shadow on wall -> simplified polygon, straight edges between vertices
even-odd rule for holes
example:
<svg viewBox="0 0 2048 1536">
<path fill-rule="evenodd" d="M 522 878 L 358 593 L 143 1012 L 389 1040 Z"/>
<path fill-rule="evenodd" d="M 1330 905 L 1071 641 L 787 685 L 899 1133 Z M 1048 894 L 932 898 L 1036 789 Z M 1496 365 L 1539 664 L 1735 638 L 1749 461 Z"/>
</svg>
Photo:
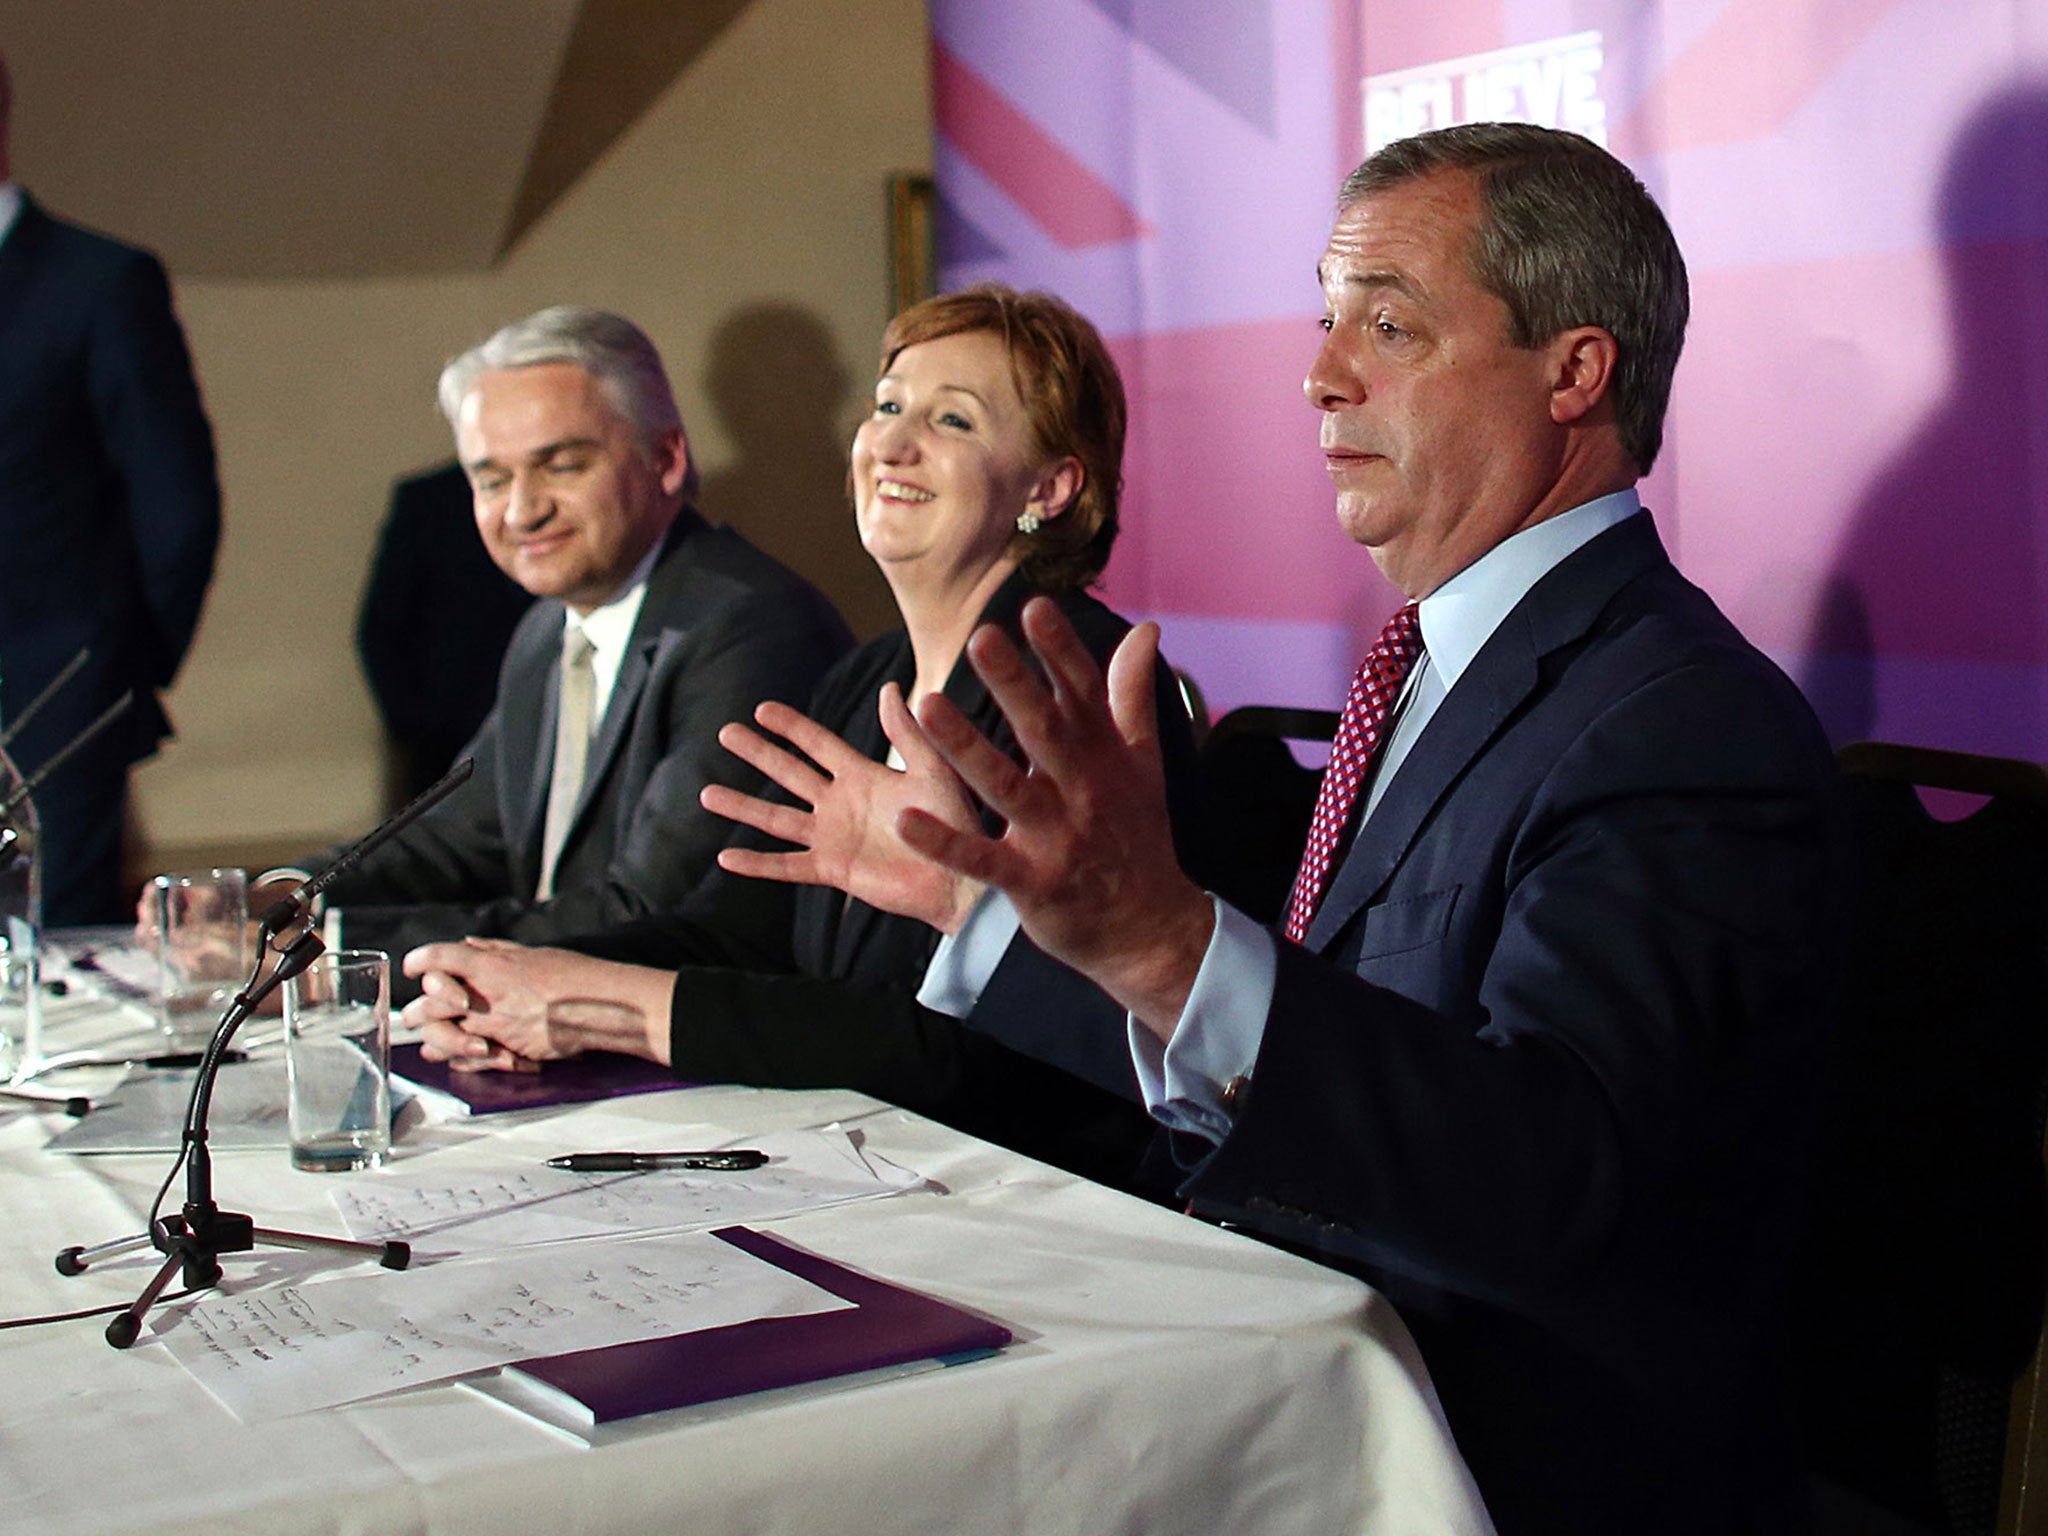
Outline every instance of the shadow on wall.
<svg viewBox="0 0 2048 1536">
<path fill-rule="evenodd" d="M 827 593 L 862 640 L 895 626 L 899 621 L 888 588 L 858 541 L 846 487 L 851 426 L 843 418 L 850 376 L 829 329 L 817 316 L 789 304 L 763 304 L 739 309 L 721 323 L 712 340 L 705 387 L 737 454 L 732 462 L 702 479 L 699 504 L 706 517 L 728 523 Z"/>
<path fill-rule="evenodd" d="M 2048 169 L 2048 84 L 2034 83 L 1994 95 L 1972 116 L 1950 154 L 1937 212 L 1954 350 L 1950 389 L 1894 457 L 1873 476 L 1838 548 L 1808 633 L 1799 681 L 1837 744 L 1875 734 L 1949 748 L 2048 758 L 2048 726 L 2042 706 L 2048 575 L 2039 527 L 2048 508 Z M 1901 313 L 1892 324 L 1924 327 L 1933 317 Z"/>
</svg>

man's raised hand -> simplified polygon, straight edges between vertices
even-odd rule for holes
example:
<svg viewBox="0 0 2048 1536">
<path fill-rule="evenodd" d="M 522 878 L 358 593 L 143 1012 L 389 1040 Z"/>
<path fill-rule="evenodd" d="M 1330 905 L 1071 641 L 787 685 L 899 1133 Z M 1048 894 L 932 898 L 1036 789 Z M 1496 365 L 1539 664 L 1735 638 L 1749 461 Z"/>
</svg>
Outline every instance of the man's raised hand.
<svg viewBox="0 0 2048 1536">
<path fill-rule="evenodd" d="M 969 641 L 968 657 L 1008 721 L 1030 765 L 1023 770 L 986 740 L 948 701 L 936 696 L 921 705 L 920 720 L 933 747 L 1008 825 L 999 838 L 910 808 L 897 823 L 903 842 L 960 876 L 1002 889 L 1014 905 L 1026 932 L 1038 946 L 1090 977 L 1156 1032 L 1171 1033 L 1205 952 L 1214 923 L 1211 901 L 1178 867 L 1167 810 L 1154 700 L 1159 630 L 1142 624 L 1119 644 L 1106 679 L 1055 604 L 1039 597 L 1024 609 L 1023 631 L 1046 676 L 1038 678 L 1001 631 L 986 625 Z"/>
<path fill-rule="evenodd" d="M 979 896 L 979 886 L 911 852 L 897 836 L 897 817 L 911 809 L 946 827 L 973 831 L 979 825 L 957 778 L 927 742 L 893 681 L 882 688 L 878 705 L 882 729 L 906 765 L 901 771 L 870 760 L 823 726 L 780 702 L 766 702 L 755 710 L 755 721 L 805 755 L 788 751 L 741 723 L 728 724 L 719 734 L 720 743 L 804 804 L 778 804 L 719 785 L 706 786 L 699 798 L 706 809 L 798 846 L 784 853 L 729 846 L 717 856 L 721 867 L 743 876 L 831 886 L 882 910 L 918 919 L 944 932 L 955 931 Z"/>
</svg>

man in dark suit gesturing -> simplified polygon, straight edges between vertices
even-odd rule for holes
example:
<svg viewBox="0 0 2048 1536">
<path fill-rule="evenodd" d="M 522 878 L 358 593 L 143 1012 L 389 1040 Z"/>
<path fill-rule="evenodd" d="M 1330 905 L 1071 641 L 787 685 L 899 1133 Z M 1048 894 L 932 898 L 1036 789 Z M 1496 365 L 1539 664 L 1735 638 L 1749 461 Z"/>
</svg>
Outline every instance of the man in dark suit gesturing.
<svg viewBox="0 0 2048 1536">
<path fill-rule="evenodd" d="M 52 925 L 116 921 L 122 914 L 121 841 L 128 765 L 154 751 L 171 730 L 156 695 L 173 680 L 196 629 L 219 538 L 220 508 L 213 443 L 163 268 L 153 255 L 53 218 L 9 178 L 10 81 L 0 57 L 0 535 L 0 724 L 16 717 L 82 648 L 91 648 L 89 663 L 22 729 L 10 752 L 31 773 L 131 688 L 136 700 L 123 718 L 52 774 L 34 796 L 43 831 L 44 917 Z"/>
<path fill-rule="evenodd" d="M 1024 624 L 1051 687 L 986 630 L 969 648 L 1030 758 L 1026 775 L 938 701 L 920 711 L 929 737 L 1008 824 L 999 839 L 907 811 L 896 824 L 910 846 L 993 891 L 937 959 L 926 991 L 963 993 L 970 1023 L 1024 1043 L 1046 1013 L 1048 952 L 1092 980 L 1129 1015 L 1100 1032 L 1133 1055 L 1154 1114 L 1179 1131 L 1195 1207 L 1355 1271 L 1396 1301 L 1427 1359 L 1449 1422 L 1503 1533 L 1735 1532 L 1794 1528 L 1801 1505 L 1773 1379 L 1773 1339 L 1841 902 L 1842 839 L 1825 741 L 1797 692 L 1671 565 L 1633 487 L 1654 458 L 1688 312 L 1684 265 L 1664 219 L 1627 168 L 1583 138 L 1491 123 L 1440 131 L 1383 149 L 1348 180 L 1321 268 L 1326 333 L 1306 379 L 1343 528 L 1410 599 L 1360 672 L 1282 935 L 1266 931 L 1202 892 L 1175 865 L 1161 797 L 1148 689 L 1157 632 L 1135 630 L 1103 678 L 1043 605 Z M 1024 932 L 986 981 L 958 975 L 1005 914 Z"/>
<path fill-rule="evenodd" d="M 539 601 L 520 623 L 505 655 L 495 705 L 470 747 L 477 773 L 453 795 L 328 888 L 346 943 L 401 952 L 430 941 L 478 934 L 534 942 L 601 929 L 670 905 L 694 886 L 730 830 L 696 801 L 705 784 L 753 780 L 715 741 L 718 728 L 768 698 L 800 702 L 851 640 L 834 610 L 815 590 L 730 530 L 707 523 L 688 503 L 696 477 L 672 394 L 655 345 L 631 322 L 599 310 L 560 305 L 511 324 L 446 366 L 438 393 L 473 491 L 477 526 L 492 559 Z"/>
</svg>

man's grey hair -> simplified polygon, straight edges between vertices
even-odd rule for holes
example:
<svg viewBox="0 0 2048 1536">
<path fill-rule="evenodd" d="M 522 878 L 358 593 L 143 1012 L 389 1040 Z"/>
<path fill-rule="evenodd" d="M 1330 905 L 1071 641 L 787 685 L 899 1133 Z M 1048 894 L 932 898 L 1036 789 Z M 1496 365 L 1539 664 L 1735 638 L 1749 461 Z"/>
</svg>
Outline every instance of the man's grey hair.
<svg viewBox="0 0 2048 1536">
<path fill-rule="evenodd" d="M 1619 351 L 1611 391 L 1621 443 L 1641 473 L 1648 473 L 1662 444 L 1663 420 L 1690 310 L 1685 263 L 1667 222 L 1643 185 L 1622 162 L 1581 135 L 1523 124 L 1479 123 L 1444 128 L 1393 142 L 1375 153 L 1347 178 L 1340 192 L 1340 210 L 1377 193 L 1443 171 L 1467 172 L 1476 180 L 1484 211 L 1469 254 L 1474 277 L 1509 309 L 1513 344 L 1533 348 L 1576 326 L 1598 326 L 1613 335 Z"/>
<path fill-rule="evenodd" d="M 480 376 L 487 371 L 564 363 L 578 366 L 595 381 L 614 408 L 631 424 L 643 444 L 650 447 L 660 438 L 683 427 L 661 356 L 651 339 L 633 323 L 616 314 L 587 306 L 557 305 L 508 324 L 481 343 L 448 362 L 438 382 L 438 403 L 452 429 L 458 425 L 461 408 Z M 697 473 L 692 460 L 684 495 L 695 493 Z"/>
</svg>

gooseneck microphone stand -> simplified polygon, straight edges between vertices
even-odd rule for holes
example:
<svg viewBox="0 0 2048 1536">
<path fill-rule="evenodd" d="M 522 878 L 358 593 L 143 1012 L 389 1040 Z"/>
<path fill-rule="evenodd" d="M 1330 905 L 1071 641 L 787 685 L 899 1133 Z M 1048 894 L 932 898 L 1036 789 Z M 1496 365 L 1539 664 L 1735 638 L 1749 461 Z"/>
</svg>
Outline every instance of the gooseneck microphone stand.
<svg viewBox="0 0 2048 1536">
<path fill-rule="evenodd" d="M 136 1341 L 144 1318 L 178 1269 L 188 1290 L 216 1285 L 220 1277 L 219 1255 L 252 1250 L 258 1240 L 270 1246 L 331 1251 L 375 1258 L 387 1269 L 402 1270 L 411 1262 L 410 1246 L 402 1241 L 360 1242 L 256 1227 L 250 1215 L 222 1210 L 214 1202 L 207 1125 L 214 1083 L 226 1049 L 236 1030 L 278 985 L 305 970 L 325 947 L 313 926 L 313 902 L 339 876 L 449 795 L 474 774 L 474 759 L 464 758 L 437 782 L 261 916 L 257 958 L 247 986 L 232 1000 L 209 1042 L 197 1071 L 182 1134 L 181 1150 L 152 1205 L 147 1232 L 90 1247 L 72 1246 L 57 1254 L 54 1266 L 65 1276 L 77 1275 L 97 1261 L 149 1245 L 163 1253 L 166 1259 L 136 1301 L 108 1324 L 105 1337 L 117 1348 L 126 1348 Z M 181 1163 L 187 1168 L 187 1194 L 180 1215 L 158 1217 L 158 1211 Z M 267 978 L 261 977 L 264 958 L 275 951 L 279 962 Z"/>
<path fill-rule="evenodd" d="M 197 1072 L 183 1130 L 180 1160 L 187 1170 L 186 1196 L 180 1214 L 157 1217 L 153 1206 L 148 1233 L 89 1247 L 67 1247 L 54 1260 L 59 1273 L 75 1276 L 100 1259 L 152 1244 L 166 1258 L 134 1303 L 113 1318 L 105 1330 L 108 1343 L 125 1349 L 137 1340 L 144 1318 L 178 1270 L 187 1289 L 213 1287 L 221 1277 L 220 1255 L 252 1250 L 258 1241 L 271 1246 L 329 1251 L 376 1258 L 383 1267 L 401 1271 L 410 1263 L 410 1246 L 400 1241 L 362 1242 L 258 1227 L 249 1215 L 220 1209 L 213 1197 L 208 1125 L 211 1096 L 224 1051 L 239 1026 L 278 985 L 306 969 L 325 947 L 317 934 L 307 930 L 282 949 L 272 973 L 258 984 L 262 955 L 249 984 L 232 1001 L 211 1038 Z M 176 1175 L 175 1163 L 164 1189 Z"/>
</svg>

